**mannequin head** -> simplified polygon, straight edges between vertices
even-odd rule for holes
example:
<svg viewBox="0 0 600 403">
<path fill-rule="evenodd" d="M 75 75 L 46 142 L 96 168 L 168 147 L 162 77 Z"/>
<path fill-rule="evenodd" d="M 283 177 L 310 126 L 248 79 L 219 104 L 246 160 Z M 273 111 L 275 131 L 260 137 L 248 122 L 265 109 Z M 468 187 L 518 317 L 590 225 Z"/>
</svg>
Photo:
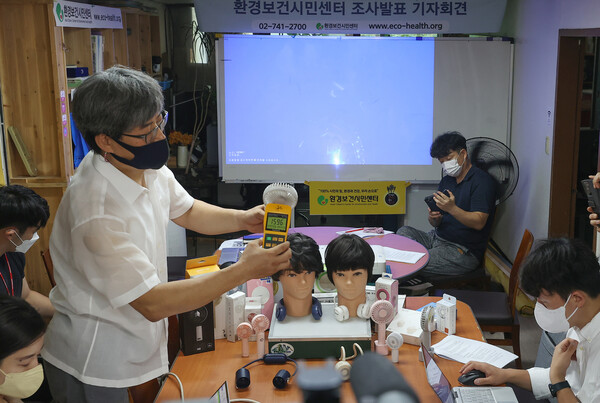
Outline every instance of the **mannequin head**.
<svg viewBox="0 0 600 403">
<path fill-rule="evenodd" d="M 288 316 L 305 316 L 311 314 L 312 298 L 312 292 L 316 275 L 323 271 L 323 266 L 321 257 L 317 243 L 311 237 L 298 233 L 293 233 L 288 236 L 292 253 L 289 268 L 281 271 L 272 276 L 273 280 L 280 281 L 283 291 L 283 298 Z"/>
<path fill-rule="evenodd" d="M 355 235 L 348 234 L 344 234 L 331 241 L 327 247 L 325 254 L 325 261 L 328 277 L 336 287 L 338 294 L 338 304 L 347 306 L 351 317 L 355 317 L 358 306 L 366 302 L 366 285 L 372 274 L 372 270 L 374 262 L 374 254 L 370 245 L 363 239 Z"/>
</svg>

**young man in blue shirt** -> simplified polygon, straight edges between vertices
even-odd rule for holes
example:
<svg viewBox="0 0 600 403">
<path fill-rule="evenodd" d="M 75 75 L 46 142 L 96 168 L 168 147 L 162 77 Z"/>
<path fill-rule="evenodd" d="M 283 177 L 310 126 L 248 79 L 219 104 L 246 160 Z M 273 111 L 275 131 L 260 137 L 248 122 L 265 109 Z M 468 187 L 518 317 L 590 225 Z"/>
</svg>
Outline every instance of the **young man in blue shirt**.
<svg viewBox="0 0 600 403">
<path fill-rule="evenodd" d="M 439 183 L 438 190 L 433 196 L 435 202 L 440 211 L 429 210 L 428 221 L 435 228 L 428 233 L 408 226 L 401 227 L 397 233 L 417 241 L 427 248 L 430 256 L 428 264 L 418 274 L 426 280 L 433 280 L 440 275 L 461 275 L 476 269 L 483 258 L 494 217 L 496 194 L 496 183 L 490 175 L 473 165 L 467 152 L 465 138 L 458 132 L 448 132 L 436 137 L 430 149 L 430 155 L 442 164 L 444 176 Z"/>
</svg>

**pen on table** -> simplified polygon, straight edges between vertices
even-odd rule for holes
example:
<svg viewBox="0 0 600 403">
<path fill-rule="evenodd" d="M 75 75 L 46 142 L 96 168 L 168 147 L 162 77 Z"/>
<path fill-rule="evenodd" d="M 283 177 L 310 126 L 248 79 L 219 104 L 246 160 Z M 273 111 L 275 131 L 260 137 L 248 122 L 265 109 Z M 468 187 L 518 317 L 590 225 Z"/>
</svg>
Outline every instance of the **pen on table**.
<svg viewBox="0 0 600 403">
<path fill-rule="evenodd" d="M 360 231 L 364 230 L 364 228 L 358 228 L 354 229 L 345 231 L 345 233 L 348 233 Z"/>
</svg>

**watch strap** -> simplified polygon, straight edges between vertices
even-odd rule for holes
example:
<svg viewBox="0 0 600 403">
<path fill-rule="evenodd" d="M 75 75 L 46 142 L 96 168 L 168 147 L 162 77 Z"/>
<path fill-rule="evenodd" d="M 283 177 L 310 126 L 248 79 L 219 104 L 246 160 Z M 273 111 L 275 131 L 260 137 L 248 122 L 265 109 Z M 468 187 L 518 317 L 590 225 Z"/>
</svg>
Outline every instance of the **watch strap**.
<svg viewBox="0 0 600 403">
<path fill-rule="evenodd" d="M 570 388 L 570 384 L 565 380 L 566 381 L 559 382 L 555 384 L 550 384 L 548 385 L 550 392 L 553 397 L 556 397 L 558 392 L 559 391 L 565 388 Z"/>
</svg>

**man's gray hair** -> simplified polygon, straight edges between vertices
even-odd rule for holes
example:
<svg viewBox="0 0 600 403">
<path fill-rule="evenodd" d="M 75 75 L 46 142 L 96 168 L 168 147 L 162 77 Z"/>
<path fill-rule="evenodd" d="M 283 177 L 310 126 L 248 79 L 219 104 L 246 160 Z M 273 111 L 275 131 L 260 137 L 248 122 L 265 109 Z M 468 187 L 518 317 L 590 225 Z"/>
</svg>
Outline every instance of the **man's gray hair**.
<svg viewBox="0 0 600 403">
<path fill-rule="evenodd" d="M 90 148 L 98 153 L 103 153 L 96 143 L 95 138 L 98 134 L 104 134 L 114 139 L 118 139 L 121 135 L 145 124 L 160 112 L 164 106 L 164 99 L 162 91 L 157 81 L 145 73 L 118 64 L 106 70 L 95 74 L 85 80 L 75 91 L 72 103 L 72 109 L 73 117 L 77 127 Z"/>
</svg>

